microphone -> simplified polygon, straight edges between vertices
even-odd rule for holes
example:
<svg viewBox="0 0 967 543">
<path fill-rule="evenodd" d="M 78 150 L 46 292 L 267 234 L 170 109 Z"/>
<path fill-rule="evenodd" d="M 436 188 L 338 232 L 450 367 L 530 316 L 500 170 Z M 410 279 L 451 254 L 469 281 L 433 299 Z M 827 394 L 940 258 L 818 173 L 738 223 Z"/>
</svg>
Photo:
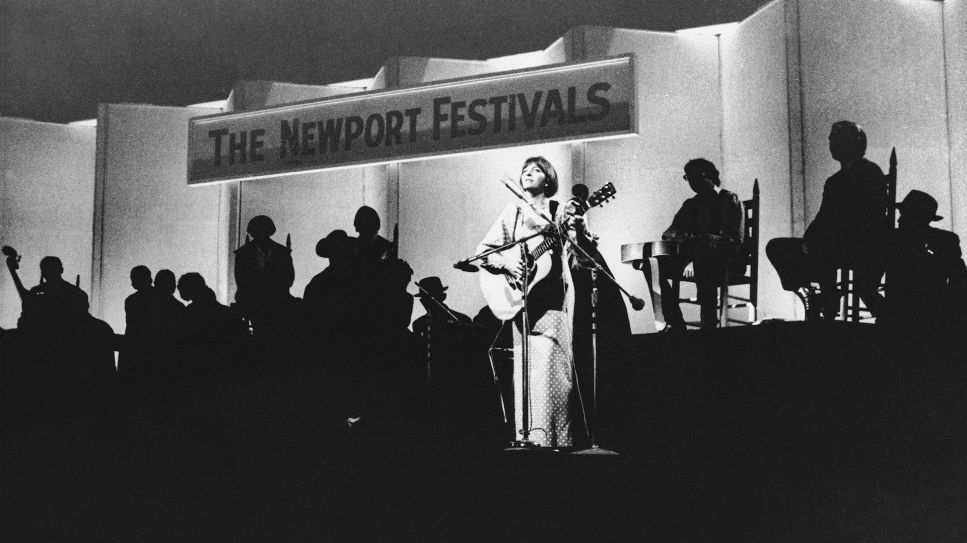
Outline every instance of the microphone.
<svg viewBox="0 0 967 543">
<path fill-rule="evenodd" d="M 476 272 L 480 269 L 476 265 L 472 264 L 467 260 L 462 260 L 452 265 L 455 269 L 466 272 Z"/>
<path fill-rule="evenodd" d="M 506 174 L 499 179 L 504 185 L 509 190 L 516 196 L 520 199 L 524 199 L 524 195 L 511 177 Z"/>
</svg>

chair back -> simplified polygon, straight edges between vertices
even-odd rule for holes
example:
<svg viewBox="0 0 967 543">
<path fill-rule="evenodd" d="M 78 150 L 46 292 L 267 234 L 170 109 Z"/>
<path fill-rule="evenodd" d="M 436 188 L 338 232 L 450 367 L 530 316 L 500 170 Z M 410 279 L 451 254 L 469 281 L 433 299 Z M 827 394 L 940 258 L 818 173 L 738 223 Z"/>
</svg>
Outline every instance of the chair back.
<svg viewBox="0 0 967 543">
<path fill-rule="evenodd" d="M 748 264 L 748 274 L 750 290 L 750 298 L 753 306 L 758 307 L 757 301 L 759 261 L 759 230 L 760 208 L 760 192 L 758 179 L 754 179 L 752 199 L 743 201 L 744 221 L 744 239 L 742 249 L 742 254 Z"/>
<path fill-rule="evenodd" d="M 896 207 L 897 203 L 896 199 L 897 179 L 897 160 L 895 146 L 891 152 L 889 163 L 889 168 L 888 173 L 884 175 L 885 187 L 887 193 L 886 197 L 887 207 L 887 216 L 889 221 L 890 229 L 896 228 Z"/>
<path fill-rule="evenodd" d="M 841 303 L 841 318 L 848 322 L 861 322 L 869 319 L 873 316 L 866 307 L 861 305 L 861 301 L 855 290 L 854 270 L 842 268 L 838 270 L 839 276 L 837 282 L 843 296 Z M 897 160 L 895 146 L 891 151 L 888 173 L 884 174 L 884 189 L 886 193 L 886 204 L 885 217 L 888 222 L 890 232 L 896 228 L 897 203 L 896 199 L 897 185 Z M 883 290 L 885 286 L 885 280 L 881 278 L 879 290 Z"/>
</svg>

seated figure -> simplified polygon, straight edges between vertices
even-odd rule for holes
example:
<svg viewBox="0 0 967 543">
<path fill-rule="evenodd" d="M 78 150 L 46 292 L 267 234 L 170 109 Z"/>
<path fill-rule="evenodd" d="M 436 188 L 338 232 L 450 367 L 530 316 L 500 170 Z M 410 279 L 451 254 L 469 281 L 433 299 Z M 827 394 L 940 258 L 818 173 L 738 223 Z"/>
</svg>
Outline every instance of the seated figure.
<svg viewBox="0 0 967 543">
<path fill-rule="evenodd" d="M 702 328 L 716 328 L 718 324 L 716 288 L 721 284 L 730 263 L 737 254 L 742 243 L 744 215 L 741 202 L 737 195 L 720 187 L 719 173 L 712 162 L 699 158 L 690 161 L 684 166 L 684 178 L 696 195 L 685 201 L 662 238 L 679 243 L 679 255 L 659 259 L 658 263 L 663 312 L 668 330 L 683 330 L 685 326 L 679 303 L 679 281 L 683 276 L 695 280 Z"/>
<path fill-rule="evenodd" d="M 833 320 L 838 315 L 840 295 L 836 283 L 837 268 L 853 269 L 856 292 L 873 315 L 878 313 L 882 301 L 876 290 L 883 272 L 882 261 L 882 243 L 889 233 L 885 181 L 882 169 L 864 157 L 867 139 L 863 129 L 849 120 L 833 123 L 829 137 L 829 147 L 832 158 L 840 163 L 840 170 L 825 181 L 820 209 L 802 238 L 775 238 L 767 244 L 766 253 L 776 270 L 785 290 L 799 293 L 805 302 L 807 321 L 821 317 Z M 811 286 L 816 282 L 820 288 L 818 294 Z"/>
<path fill-rule="evenodd" d="M 954 233 L 931 227 L 930 223 L 943 219 L 937 213 L 938 205 L 936 199 L 923 192 L 913 189 L 896 208 L 900 211 L 898 226 L 891 240 L 886 260 L 886 293 L 885 316 L 890 323 L 917 326 L 941 325 L 946 322 L 963 322 L 967 268 L 964 263 L 958 237 Z"/>
</svg>

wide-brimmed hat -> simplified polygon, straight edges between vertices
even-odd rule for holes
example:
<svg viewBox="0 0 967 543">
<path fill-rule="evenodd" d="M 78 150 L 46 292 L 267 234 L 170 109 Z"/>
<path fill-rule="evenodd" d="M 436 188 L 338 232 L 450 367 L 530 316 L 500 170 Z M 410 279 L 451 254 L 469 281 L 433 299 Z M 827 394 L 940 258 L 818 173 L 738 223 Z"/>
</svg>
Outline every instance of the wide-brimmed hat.
<svg viewBox="0 0 967 543">
<path fill-rule="evenodd" d="M 328 234 L 325 238 L 318 240 L 316 247 L 316 253 L 318 256 L 328 258 L 334 254 L 344 253 L 348 251 L 350 247 L 350 243 L 348 235 L 344 230 L 334 230 Z"/>
<path fill-rule="evenodd" d="M 424 296 L 428 293 L 435 297 L 441 297 L 449 287 L 443 286 L 441 279 L 436 276 L 429 276 L 415 283 L 422 289 L 414 296 L 420 297 Z"/>
<path fill-rule="evenodd" d="M 938 207 L 938 203 L 935 198 L 924 192 L 917 190 L 911 190 L 897 207 L 902 213 L 921 216 L 929 216 L 931 222 L 942 220 L 943 217 L 936 214 Z"/>
</svg>

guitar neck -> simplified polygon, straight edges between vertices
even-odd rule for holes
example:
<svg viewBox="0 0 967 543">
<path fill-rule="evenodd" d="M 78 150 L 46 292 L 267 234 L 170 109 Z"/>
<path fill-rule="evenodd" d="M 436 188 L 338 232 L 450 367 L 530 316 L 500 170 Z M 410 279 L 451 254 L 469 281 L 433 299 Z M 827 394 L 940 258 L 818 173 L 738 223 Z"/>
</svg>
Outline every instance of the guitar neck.
<svg viewBox="0 0 967 543">
<path fill-rule="evenodd" d="M 29 292 L 25 287 L 22 282 L 17 272 L 13 267 L 8 264 L 8 270 L 9 270 L 15 285 L 17 292 L 20 297 L 22 302 L 26 302 L 28 300 Z"/>
<path fill-rule="evenodd" d="M 530 252 L 530 257 L 532 260 L 536 260 L 553 247 L 555 241 L 553 237 L 549 236 L 545 236 L 544 241 Z"/>
</svg>

